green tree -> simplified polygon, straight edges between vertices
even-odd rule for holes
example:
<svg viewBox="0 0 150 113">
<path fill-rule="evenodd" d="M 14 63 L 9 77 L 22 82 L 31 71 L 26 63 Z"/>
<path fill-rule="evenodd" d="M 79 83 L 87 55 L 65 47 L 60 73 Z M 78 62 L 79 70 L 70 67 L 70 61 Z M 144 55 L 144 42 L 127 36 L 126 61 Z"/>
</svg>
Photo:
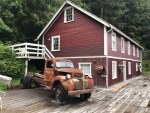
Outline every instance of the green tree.
<svg viewBox="0 0 150 113">
<path fill-rule="evenodd" d="M 12 52 L 12 49 L 5 46 L 3 45 L 5 44 L 0 43 L 0 74 L 1 74 L 12 77 L 16 77 L 23 73 L 24 73 L 25 65 L 22 60 L 16 59 L 16 57 L 15 53 Z"/>
</svg>

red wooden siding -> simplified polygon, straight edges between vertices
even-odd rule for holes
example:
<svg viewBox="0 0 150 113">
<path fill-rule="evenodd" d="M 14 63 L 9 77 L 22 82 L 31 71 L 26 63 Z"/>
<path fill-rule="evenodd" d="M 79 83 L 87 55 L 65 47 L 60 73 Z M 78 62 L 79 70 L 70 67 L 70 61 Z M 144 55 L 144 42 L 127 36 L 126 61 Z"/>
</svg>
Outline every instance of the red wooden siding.
<svg viewBox="0 0 150 113">
<path fill-rule="evenodd" d="M 69 23 L 64 23 L 64 14 L 63 12 L 53 25 L 47 32 L 44 37 L 44 44 L 49 48 L 47 49 L 51 50 L 51 40 L 47 40 L 53 36 L 60 35 L 60 51 L 56 52 L 52 52 L 52 53 L 55 57 L 80 56 L 97 56 L 104 55 L 104 29 L 103 25 L 97 22 L 81 12 L 75 9 L 74 10 L 74 21 Z"/>
<path fill-rule="evenodd" d="M 102 75 L 106 75 L 106 71 L 104 71 L 100 74 L 95 71 L 95 67 L 98 63 L 99 64 L 106 66 L 106 58 L 78 58 L 74 59 L 69 59 L 73 61 L 75 68 L 79 68 L 79 63 L 91 63 L 91 66 L 92 70 L 91 68 L 92 74 L 92 76 L 94 80 L 94 84 L 102 87 L 106 87 L 106 78 L 101 76 Z"/>
<path fill-rule="evenodd" d="M 118 68 L 118 65 L 121 64 L 123 64 L 123 61 L 126 61 L 126 79 L 129 79 L 133 77 L 141 75 L 140 74 L 140 70 L 136 71 L 136 63 L 140 64 L 140 62 L 136 62 L 131 60 L 127 60 L 113 59 L 108 59 L 108 64 L 109 64 L 108 68 L 109 66 L 108 71 L 108 80 L 109 86 L 113 85 L 120 82 L 124 81 L 123 75 L 123 71 L 122 73 Z M 112 79 L 112 61 L 117 61 L 117 78 L 116 79 Z M 128 71 L 128 62 L 131 62 L 131 73 L 129 76 Z"/>
<path fill-rule="evenodd" d="M 128 40 L 127 39 L 123 37 L 124 38 L 125 52 L 126 53 L 121 53 L 121 36 L 120 35 L 116 33 L 116 40 L 117 46 L 117 50 L 115 51 L 112 50 L 112 47 L 111 40 L 112 42 L 111 37 L 111 33 L 109 33 L 108 36 L 108 56 L 112 56 L 117 57 L 126 58 L 136 60 L 141 60 L 141 50 L 139 47 L 139 57 L 137 57 L 137 47 L 135 44 L 135 56 L 133 56 L 133 44 L 134 43 L 130 42 L 130 48 L 131 52 L 130 50 L 130 56 L 128 53 Z"/>
</svg>

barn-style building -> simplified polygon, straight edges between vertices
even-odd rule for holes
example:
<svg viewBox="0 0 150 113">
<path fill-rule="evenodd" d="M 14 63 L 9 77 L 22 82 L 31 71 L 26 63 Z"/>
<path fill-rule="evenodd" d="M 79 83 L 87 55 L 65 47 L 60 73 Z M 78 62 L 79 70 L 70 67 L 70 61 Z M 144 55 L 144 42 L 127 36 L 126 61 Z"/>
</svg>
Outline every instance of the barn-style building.
<svg viewBox="0 0 150 113">
<path fill-rule="evenodd" d="M 140 45 L 111 24 L 98 17 L 69 1 L 66 1 L 60 8 L 53 17 L 48 23 L 35 40 L 39 43 L 42 39 L 42 44 L 46 46 L 51 52 L 55 57 L 67 58 L 73 61 L 76 68 L 81 68 L 85 74 L 90 75 L 94 78 L 95 85 L 103 87 L 108 87 L 117 83 L 125 81 L 133 77 L 139 76 L 141 72 L 142 55 L 142 51 L 144 48 L 140 46 Z"/>
</svg>

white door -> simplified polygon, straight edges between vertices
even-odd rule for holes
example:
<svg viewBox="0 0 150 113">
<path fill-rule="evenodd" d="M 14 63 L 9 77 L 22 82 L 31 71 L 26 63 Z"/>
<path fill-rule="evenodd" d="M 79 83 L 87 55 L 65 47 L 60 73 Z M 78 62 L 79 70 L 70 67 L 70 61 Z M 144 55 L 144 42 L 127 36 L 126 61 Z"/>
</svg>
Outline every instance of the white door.
<svg viewBox="0 0 150 113">
<path fill-rule="evenodd" d="M 124 65 L 123 72 L 123 78 L 125 82 L 126 80 L 126 61 L 123 61 L 123 67 Z"/>
</svg>

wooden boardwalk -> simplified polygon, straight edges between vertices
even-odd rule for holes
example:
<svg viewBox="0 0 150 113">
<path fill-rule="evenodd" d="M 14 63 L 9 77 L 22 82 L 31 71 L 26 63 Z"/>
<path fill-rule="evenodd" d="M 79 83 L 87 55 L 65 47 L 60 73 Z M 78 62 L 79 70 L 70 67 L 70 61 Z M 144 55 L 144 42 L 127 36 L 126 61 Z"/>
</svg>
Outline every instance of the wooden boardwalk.
<svg viewBox="0 0 150 113">
<path fill-rule="evenodd" d="M 99 88 L 95 87 L 95 89 L 93 93 L 91 98 L 87 101 L 82 101 L 77 97 L 73 97 L 68 99 L 68 104 L 64 106 L 58 106 L 55 101 L 54 96 L 52 92 L 49 92 L 42 88 L 33 89 L 21 90 L 15 90 L 7 91 L 6 93 L 6 97 L 3 98 L 3 108 L 0 112 L 1 113 L 150 113 L 150 107 L 147 107 L 148 104 L 150 100 L 150 81 L 148 80 L 144 82 L 142 77 L 134 79 L 133 79 L 129 81 L 129 84 L 115 91 L 111 90 L 114 88 L 105 89 L 103 88 Z"/>
</svg>

